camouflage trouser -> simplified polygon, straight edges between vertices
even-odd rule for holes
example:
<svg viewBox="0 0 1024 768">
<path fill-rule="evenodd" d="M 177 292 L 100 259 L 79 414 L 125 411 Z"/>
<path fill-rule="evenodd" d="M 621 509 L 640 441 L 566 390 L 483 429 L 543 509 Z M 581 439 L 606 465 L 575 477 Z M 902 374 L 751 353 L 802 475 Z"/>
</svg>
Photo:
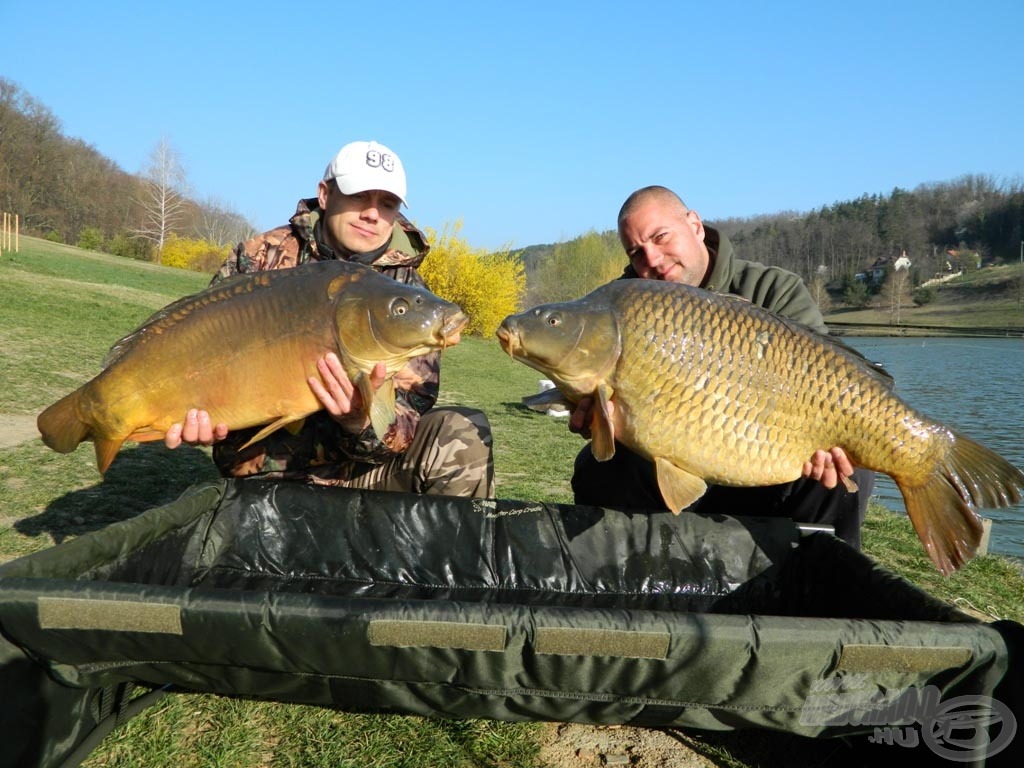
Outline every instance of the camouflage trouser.
<svg viewBox="0 0 1024 768">
<path fill-rule="evenodd" d="M 330 437 L 337 431 L 337 424 L 324 413 L 315 414 L 297 435 L 281 429 L 246 450 L 235 450 L 231 438 L 215 448 L 215 459 L 223 474 L 234 476 L 252 476 L 306 480 L 314 483 L 372 490 L 383 490 L 483 498 L 494 498 L 494 479 L 491 430 L 486 416 L 478 410 L 460 407 L 434 407 L 422 416 L 412 440 L 406 451 L 379 465 L 350 460 L 338 451 Z"/>
</svg>

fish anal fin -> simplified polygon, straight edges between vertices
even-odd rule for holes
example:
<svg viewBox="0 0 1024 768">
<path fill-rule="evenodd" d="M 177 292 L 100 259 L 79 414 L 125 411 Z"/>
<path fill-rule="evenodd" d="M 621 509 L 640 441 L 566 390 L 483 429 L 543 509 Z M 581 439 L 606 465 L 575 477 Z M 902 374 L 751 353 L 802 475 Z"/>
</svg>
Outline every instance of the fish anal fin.
<svg viewBox="0 0 1024 768">
<path fill-rule="evenodd" d="M 707 489 L 704 479 L 681 468 L 662 457 L 657 457 L 655 461 L 657 479 L 660 491 L 667 506 L 674 514 L 678 514 L 704 495 Z"/>
<path fill-rule="evenodd" d="M 307 414 L 290 414 L 281 417 L 275 421 L 265 426 L 243 445 L 238 450 L 242 450 L 259 441 L 281 428 L 286 427 L 291 431 L 291 425 L 298 423 L 300 428 Z"/>
<path fill-rule="evenodd" d="M 615 455 L 615 429 L 609 417 L 609 403 L 611 395 L 608 387 L 601 385 L 596 392 L 596 400 L 591 411 L 591 447 L 594 458 L 600 462 L 607 461 Z"/>
<path fill-rule="evenodd" d="M 375 433 L 379 440 L 383 441 L 389 429 L 396 419 L 395 392 L 394 382 L 392 378 L 386 379 L 376 391 L 372 390 L 368 376 L 360 376 L 358 384 L 364 404 L 369 404 L 368 414 Z"/>
<path fill-rule="evenodd" d="M 162 440 L 165 436 L 166 432 L 157 430 L 147 429 L 148 430 L 134 432 L 128 435 L 125 439 L 125 441 L 132 441 L 141 443 Z"/>
<path fill-rule="evenodd" d="M 94 438 L 94 442 L 97 465 L 98 470 L 101 475 L 105 474 L 111 463 L 112 463 L 124 441 L 119 439 L 112 439 Z"/>
</svg>

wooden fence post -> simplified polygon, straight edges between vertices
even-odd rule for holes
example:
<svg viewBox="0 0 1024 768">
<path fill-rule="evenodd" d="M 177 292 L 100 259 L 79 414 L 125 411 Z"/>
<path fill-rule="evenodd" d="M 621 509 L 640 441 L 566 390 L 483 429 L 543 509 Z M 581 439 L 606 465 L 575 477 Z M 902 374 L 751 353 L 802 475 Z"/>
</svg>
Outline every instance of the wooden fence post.
<svg viewBox="0 0 1024 768">
<path fill-rule="evenodd" d="M 2 212 L 2 226 L 0 226 L 0 256 L 5 252 L 20 252 L 20 215 L 7 212 Z"/>
</svg>

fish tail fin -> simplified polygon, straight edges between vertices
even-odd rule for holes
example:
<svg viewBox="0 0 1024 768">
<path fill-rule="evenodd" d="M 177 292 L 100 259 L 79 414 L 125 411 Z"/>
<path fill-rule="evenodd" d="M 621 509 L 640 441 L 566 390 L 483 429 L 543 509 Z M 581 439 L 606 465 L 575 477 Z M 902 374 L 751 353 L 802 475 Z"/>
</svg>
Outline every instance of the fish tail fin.
<svg viewBox="0 0 1024 768">
<path fill-rule="evenodd" d="M 124 441 L 115 439 L 114 440 L 108 439 L 96 438 L 94 442 L 98 470 L 103 476 L 118 452 Z"/>
<path fill-rule="evenodd" d="M 76 390 L 56 402 L 44 410 L 37 418 L 37 427 L 45 444 L 53 450 L 62 453 L 71 453 L 83 441 L 90 437 L 90 427 L 80 419 L 78 407 L 80 392 Z"/>
<path fill-rule="evenodd" d="M 974 556 L 982 536 L 982 523 L 976 509 L 1008 506 L 1019 502 L 1024 484 L 1024 473 L 991 450 L 961 435 L 953 433 L 948 450 L 923 483 L 908 485 L 895 478 L 903 496 L 909 517 L 931 560 L 944 575 L 949 575 Z"/>
<path fill-rule="evenodd" d="M 982 525 L 979 517 L 973 508 L 964 501 L 955 488 L 944 475 L 935 472 L 924 485 L 907 487 L 900 485 L 908 515 L 931 560 L 938 570 L 947 576 L 951 574 L 974 556 L 981 538 Z"/>
</svg>

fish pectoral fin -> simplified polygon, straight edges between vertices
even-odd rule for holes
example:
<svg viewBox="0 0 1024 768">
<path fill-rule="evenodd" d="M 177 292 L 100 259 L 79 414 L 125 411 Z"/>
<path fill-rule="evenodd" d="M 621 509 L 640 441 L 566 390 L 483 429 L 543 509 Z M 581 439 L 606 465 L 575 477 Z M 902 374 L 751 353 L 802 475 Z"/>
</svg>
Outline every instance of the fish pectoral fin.
<svg viewBox="0 0 1024 768">
<path fill-rule="evenodd" d="M 610 388 L 603 384 L 596 391 L 596 402 L 591 412 L 591 424 L 592 454 L 597 461 L 602 462 L 611 459 L 615 453 L 615 433 L 614 426 L 609 418 L 609 403 L 611 396 Z"/>
<path fill-rule="evenodd" d="M 681 468 L 664 458 L 660 457 L 655 459 L 656 472 L 659 489 L 666 504 L 674 514 L 678 514 L 704 495 L 707 489 L 704 479 Z"/>
<path fill-rule="evenodd" d="M 368 404 L 368 414 L 371 424 L 378 439 L 382 441 L 397 417 L 395 402 L 395 388 L 393 379 L 389 378 L 374 392 L 371 387 L 368 376 L 360 376 L 357 384 L 362 395 L 364 404 Z"/>
<path fill-rule="evenodd" d="M 562 393 L 556 389 L 549 389 L 534 395 L 526 396 L 521 399 L 522 403 L 532 410 L 541 412 L 545 412 L 553 406 L 561 406 L 567 410 L 571 410 L 571 405 Z"/>
<path fill-rule="evenodd" d="M 293 437 L 299 433 L 305 424 L 305 417 L 301 418 L 283 425 Z"/>
<path fill-rule="evenodd" d="M 290 425 L 298 423 L 300 427 L 307 414 L 297 415 L 292 414 L 281 417 L 275 421 L 265 426 L 243 445 L 238 450 L 243 450 L 253 444 L 264 438 L 283 427 L 288 427 L 291 431 Z"/>
</svg>

